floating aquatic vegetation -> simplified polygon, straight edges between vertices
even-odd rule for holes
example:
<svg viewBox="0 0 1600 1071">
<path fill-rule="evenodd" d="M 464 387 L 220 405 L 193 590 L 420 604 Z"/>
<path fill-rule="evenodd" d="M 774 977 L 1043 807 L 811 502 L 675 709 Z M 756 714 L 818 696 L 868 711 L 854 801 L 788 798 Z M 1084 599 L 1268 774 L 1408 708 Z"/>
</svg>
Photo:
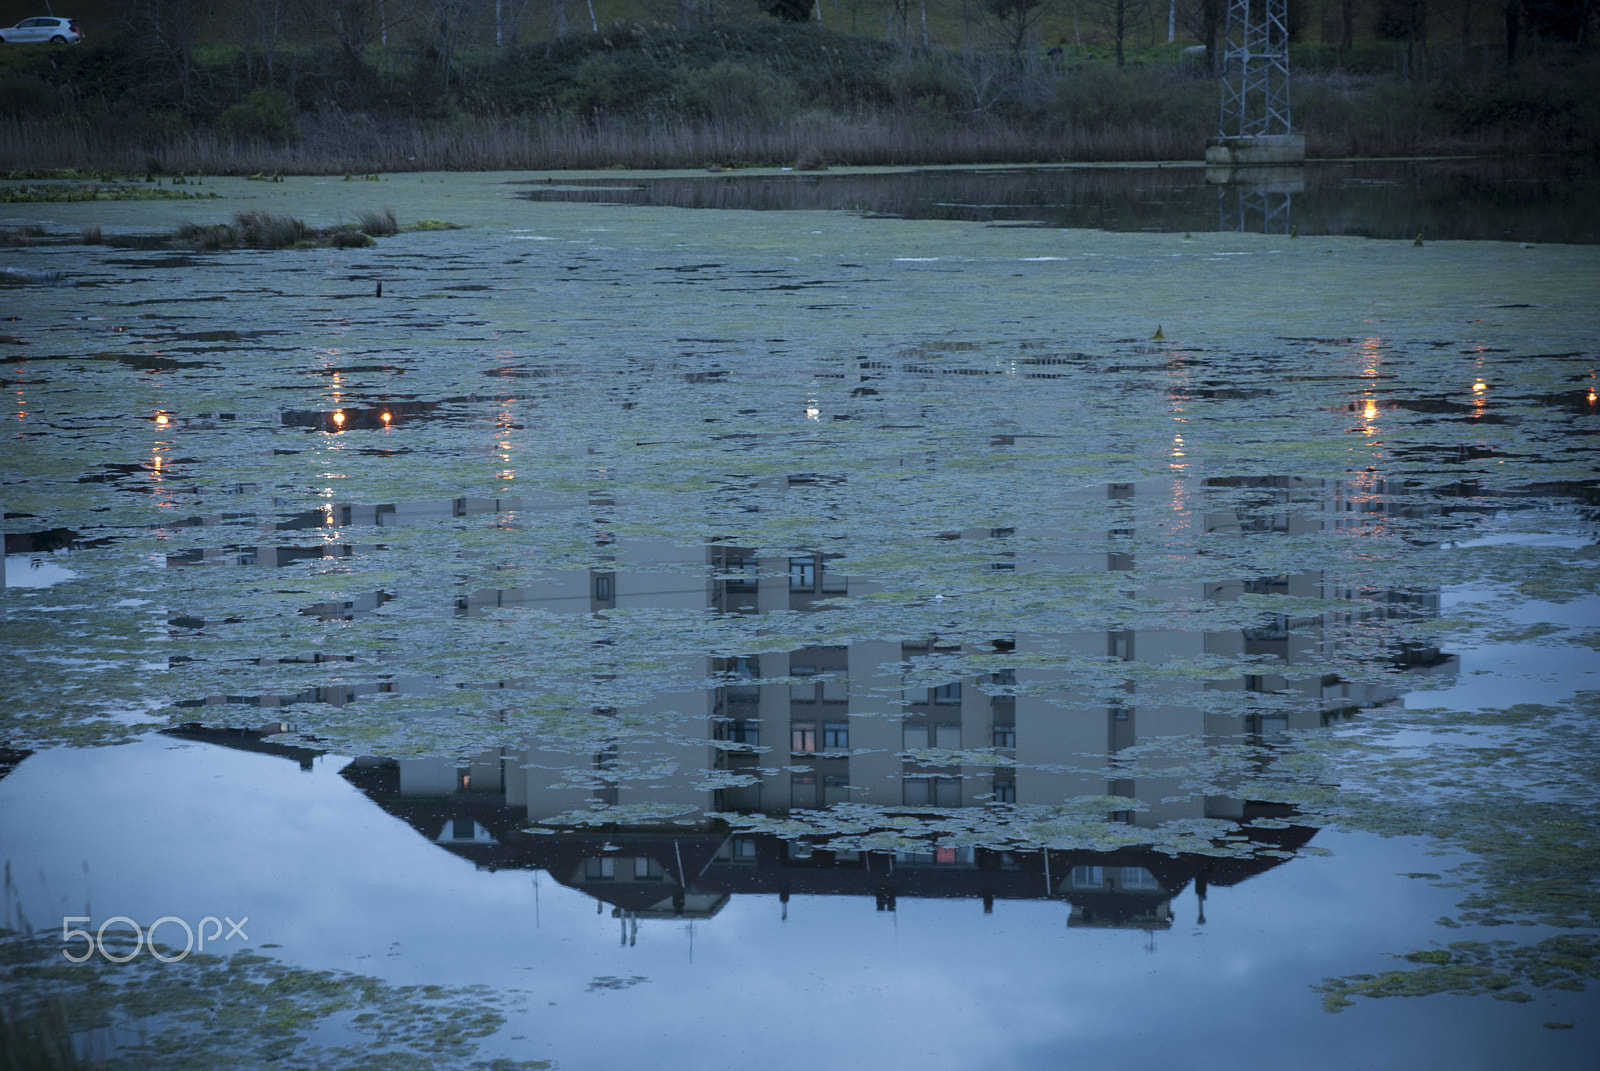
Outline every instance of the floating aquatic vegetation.
<svg viewBox="0 0 1600 1071">
<path fill-rule="evenodd" d="M 1406 965 L 1381 974 L 1329 979 L 1321 984 L 1330 1011 L 1348 1006 L 1352 998 L 1455 992 L 1527 1000 L 1526 989 L 1582 989 L 1600 974 L 1600 822 L 1592 788 L 1600 772 L 1600 752 L 1590 728 L 1600 705 L 1600 695 L 1585 692 L 1571 705 L 1520 704 L 1509 708 L 1464 712 L 1440 710 L 1366 719 L 1360 725 L 1323 740 L 1305 736 L 1300 743 L 1328 763 L 1341 788 L 1322 804 L 1341 825 L 1392 835 L 1415 834 L 1472 854 L 1444 876 L 1461 892 L 1457 915 L 1439 920 L 1445 928 L 1533 926 L 1533 936 L 1522 940 L 1456 941 L 1403 954 Z"/>
<path fill-rule="evenodd" d="M 531 1069 L 550 1067 L 545 1061 L 475 1060 L 481 1045 L 503 1025 L 508 1000 L 488 987 L 394 986 L 348 972 L 307 970 L 247 949 L 223 956 L 164 948 L 165 964 L 149 955 L 135 956 L 131 935 L 110 931 L 100 938 L 115 957 L 132 961 L 113 965 L 96 956 L 83 963 L 63 963 L 61 941 L 0 931 L 0 965 L 7 991 L 5 1014 L 9 1024 L 48 1023 L 57 1015 L 69 1050 L 73 1034 L 87 1034 L 95 1066 L 109 1069 L 302 1068 L 380 1063 L 387 1067 L 429 1067 Z"/>
<path fill-rule="evenodd" d="M 31 203 L 66 203 L 92 201 L 146 201 L 216 199 L 221 195 L 210 191 L 175 190 L 171 187 L 114 183 L 104 184 L 57 183 L 48 185 L 22 184 L 0 186 L 0 203 L 22 204 Z"/>
<path fill-rule="evenodd" d="M 96 286 L 31 294 L 26 317 L 7 325 L 3 370 L 18 413 L 4 477 L 8 532 L 76 531 L 71 580 L 5 595 L 6 737 L 16 747 L 117 739 L 154 720 L 267 730 L 274 740 L 361 755 L 466 760 L 502 749 L 569 796 L 526 824 L 548 830 L 697 821 L 848 851 L 1149 849 L 1237 860 L 1293 849 L 1249 838 L 1207 798 L 1283 805 L 1248 828 L 1340 826 L 1417 834 L 1473 852 L 1455 925 L 1533 921 L 1530 943 L 1412 967 L 1498 970 L 1524 991 L 1547 983 L 1500 960 L 1588 924 L 1589 728 L 1562 701 L 1499 715 L 1540 731 L 1506 735 L 1487 713 L 1393 711 L 1404 692 L 1457 686 L 1461 645 L 1527 643 L 1588 658 L 1590 635 L 1560 616 L 1594 598 L 1593 464 L 1583 377 L 1592 377 L 1594 252 L 1551 247 L 1535 262 L 1494 245 L 1430 243 L 1442 260 L 1417 263 L 1410 245 L 1241 235 L 1127 236 L 772 215 L 765 224 L 503 201 L 493 190 L 440 205 L 396 187 L 399 215 L 449 210 L 472 234 L 413 224 L 375 250 L 108 268 L 83 246 L 18 247 L 19 271 L 65 271 Z M 803 305 L 821 288 L 848 293 L 850 309 Z M 698 801 L 650 799 L 664 785 Z M 1536 320 L 1506 307 L 1539 300 Z"/>
</svg>

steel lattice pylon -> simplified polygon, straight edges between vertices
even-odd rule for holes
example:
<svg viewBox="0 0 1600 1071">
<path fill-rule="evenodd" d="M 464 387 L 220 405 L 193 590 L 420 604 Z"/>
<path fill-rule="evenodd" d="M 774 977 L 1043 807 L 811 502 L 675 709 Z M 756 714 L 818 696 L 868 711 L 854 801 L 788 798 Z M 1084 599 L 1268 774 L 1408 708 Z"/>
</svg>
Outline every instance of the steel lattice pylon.
<svg viewBox="0 0 1600 1071">
<path fill-rule="evenodd" d="M 1229 0 L 1223 55 L 1223 87 L 1219 133 L 1220 137 L 1253 137 L 1289 135 L 1291 127 L 1288 70 L 1287 0 Z"/>
<path fill-rule="evenodd" d="M 1291 231 L 1292 193 L 1287 190 L 1253 188 L 1245 184 L 1231 184 L 1218 188 L 1219 223 L 1218 230 L 1225 232 L 1241 232 L 1258 230 L 1262 233 L 1288 235 Z"/>
</svg>

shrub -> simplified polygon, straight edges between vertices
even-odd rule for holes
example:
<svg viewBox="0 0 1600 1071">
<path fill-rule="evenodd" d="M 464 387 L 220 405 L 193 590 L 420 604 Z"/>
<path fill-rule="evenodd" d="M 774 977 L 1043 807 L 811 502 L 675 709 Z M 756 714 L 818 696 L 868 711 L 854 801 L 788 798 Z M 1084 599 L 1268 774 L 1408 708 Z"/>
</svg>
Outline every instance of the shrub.
<svg viewBox="0 0 1600 1071">
<path fill-rule="evenodd" d="M 291 144 L 297 140 L 298 132 L 295 114 L 286 95 L 281 91 L 270 88 L 258 88 L 250 92 L 244 101 L 234 104 L 221 113 L 217 121 L 217 128 L 220 133 L 244 141 L 262 141 L 272 144 Z"/>
<path fill-rule="evenodd" d="M 696 117 L 741 120 L 775 121 L 793 114 L 798 96 L 797 88 L 792 80 L 770 70 L 729 60 L 723 60 L 703 70 L 685 70 L 679 73 L 675 96 L 683 111 Z"/>
<path fill-rule="evenodd" d="M 621 65 L 611 56 L 602 54 L 589 57 L 580 63 L 574 72 L 571 83 L 560 95 L 561 104 L 581 115 L 587 115 L 607 112 L 621 105 L 627 95 L 627 82 Z"/>
</svg>

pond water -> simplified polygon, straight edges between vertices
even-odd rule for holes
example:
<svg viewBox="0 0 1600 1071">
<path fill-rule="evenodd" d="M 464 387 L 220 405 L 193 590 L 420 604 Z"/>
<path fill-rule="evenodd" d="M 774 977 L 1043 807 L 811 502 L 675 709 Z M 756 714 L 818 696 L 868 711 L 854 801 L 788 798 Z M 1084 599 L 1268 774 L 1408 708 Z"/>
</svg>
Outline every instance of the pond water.
<svg viewBox="0 0 1600 1071">
<path fill-rule="evenodd" d="M 1157 232 L 1249 231 L 1289 235 L 1347 235 L 1401 239 L 1482 239 L 1537 243 L 1594 244 L 1600 240 L 1600 171 L 1586 161 L 1560 160 L 1467 160 L 1320 161 L 1303 167 L 1234 172 L 1191 163 L 1144 166 L 1083 165 L 808 172 L 733 171 L 715 175 L 547 177 L 526 182 L 528 199 L 701 208 L 842 210 L 901 218 L 979 221 L 996 225 Z"/>
<path fill-rule="evenodd" d="M 879 203 L 730 204 L 725 176 L 397 175 L 377 181 L 204 179 L 208 200 L 6 205 L 4 225 L 39 224 L 44 234 L 0 251 L 0 371 L 7 389 L 4 725 L 0 810 L 8 1016 L 119 1066 L 520 1066 L 1052 1068 L 1087 1059 L 1241 1067 L 1588 1067 L 1600 1024 L 1600 800 L 1600 479 L 1596 473 L 1600 255 L 1592 245 L 1517 241 L 1373 240 L 1296 224 L 1296 236 L 1181 225 L 1127 233 L 895 209 Z M 131 239 L 247 210 L 286 211 L 325 227 L 379 206 L 461 225 L 388 236 L 372 248 L 187 253 Z M 539 200 L 617 181 L 680 206 Z M 1054 171 L 961 178 L 995 205 Z M 829 175 L 823 181 L 887 190 L 883 175 Z M 77 244 L 88 223 L 119 244 Z M 915 172 L 895 204 L 925 197 Z"/>
</svg>

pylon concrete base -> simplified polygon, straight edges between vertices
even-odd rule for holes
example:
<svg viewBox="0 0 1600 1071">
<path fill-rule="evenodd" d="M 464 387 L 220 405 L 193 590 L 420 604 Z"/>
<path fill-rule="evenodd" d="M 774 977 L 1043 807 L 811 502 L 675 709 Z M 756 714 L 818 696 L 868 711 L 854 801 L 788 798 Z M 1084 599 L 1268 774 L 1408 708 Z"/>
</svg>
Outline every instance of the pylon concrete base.
<svg viewBox="0 0 1600 1071">
<path fill-rule="evenodd" d="M 1207 140 L 1204 159 L 1209 166 L 1226 167 L 1278 166 L 1302 164 L 1305 159 L 1305 138 L 1298 135 L 1265 135 L 1248 137 L 1215 137 Z"/>
</svg>

